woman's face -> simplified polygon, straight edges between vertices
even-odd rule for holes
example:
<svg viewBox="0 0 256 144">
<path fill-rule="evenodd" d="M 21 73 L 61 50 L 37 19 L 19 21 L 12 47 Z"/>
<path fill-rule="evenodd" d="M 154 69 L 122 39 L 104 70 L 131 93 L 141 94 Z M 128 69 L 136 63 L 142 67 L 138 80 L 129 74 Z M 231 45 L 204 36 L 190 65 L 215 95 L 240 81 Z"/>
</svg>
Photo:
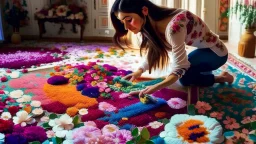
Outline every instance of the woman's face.
<svg viewBox="0 0 256 144">
<path fill-rule="evenodd" d="M 138 14 L 132 13 L 128 13 L 118 12 L 116 16 L 117 16 L 117 17 L 121 22 L 122 23 L 124 24 L 125 29 L 130 31 L 134 33 L 135 34 L 136 34 L 141 31 L 142 27 L 144 24 L 144 19 L 139 16 Z"/>
</svg>

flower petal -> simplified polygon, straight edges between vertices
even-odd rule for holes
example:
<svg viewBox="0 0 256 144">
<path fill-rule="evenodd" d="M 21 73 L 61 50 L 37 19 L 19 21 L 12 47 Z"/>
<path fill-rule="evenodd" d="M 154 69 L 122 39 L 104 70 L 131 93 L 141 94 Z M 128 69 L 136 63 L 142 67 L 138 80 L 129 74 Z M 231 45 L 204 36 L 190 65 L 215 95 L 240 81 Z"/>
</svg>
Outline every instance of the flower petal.
<svg viewBox="0 0 256 144">
<path fill-rule="evenodd" d="M 172 124 L 176 126 L 181 124 L 183 122 L 187 120 L 187 118 L 188 120 L 190 116 L 186 114 L 177 114 L 173 116 L 172 115 L 170 122 Z"/>
</svg>

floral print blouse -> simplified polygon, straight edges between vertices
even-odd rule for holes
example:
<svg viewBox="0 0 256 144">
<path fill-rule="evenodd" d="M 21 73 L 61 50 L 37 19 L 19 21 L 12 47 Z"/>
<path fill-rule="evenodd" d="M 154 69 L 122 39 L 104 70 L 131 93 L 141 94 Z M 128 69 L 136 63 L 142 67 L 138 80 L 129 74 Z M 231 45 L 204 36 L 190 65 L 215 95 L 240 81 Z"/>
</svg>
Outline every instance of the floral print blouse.
<svg viewBox="0 0 256 144">
<path fill-rule="evenodd" d="M 172 19 L 168 24 L 166 28 L 165 33 L 166 40 L 170 45 L 172 47 L 172 51 L 168 52 L 171 54 L 169 54 L 171 62 L 172 71 L 171 73 L 175 74 L 179 77 L 182 77 L 190 66 L 190 62 L 188 60 L 187 53 L 186 55 L 185 45 L 187 45 L 199 48 L 209 48 L 219 56 L 222 57 L 222 56 L 226 56 L 228 53 L 226 46 L 220 40 L 217 35 L 210 31 L 207 25 L 197 16 L 186 10 L 183 11 L 175 15 Z M 147 60 L 145 60 L 140 67 L 144 70 L 144 71 L 148 69 L 148 65 Z"/>
</svg>

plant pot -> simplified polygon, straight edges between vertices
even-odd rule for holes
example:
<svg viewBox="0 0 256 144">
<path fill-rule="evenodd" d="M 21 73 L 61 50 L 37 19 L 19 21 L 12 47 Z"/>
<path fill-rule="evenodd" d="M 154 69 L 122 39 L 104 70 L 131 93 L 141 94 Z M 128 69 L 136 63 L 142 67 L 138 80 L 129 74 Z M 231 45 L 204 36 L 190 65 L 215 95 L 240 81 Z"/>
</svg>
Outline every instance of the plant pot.
<svg viewBox="0 0 256 144">
<path fill-rule="evenodd" d="M 21 42 L 21 37 L 19 33 L 18 32 L 14 32 L 11 37 L 11 42 L 14 44 L 20 44 Z"/>
<path fill-rule="evenodd" d="M 255 29 L 246 29 L 245 33 L 244 33 L 240 39 L 238 46 L 238 54 L 243 57 L 250 58 L 254 58 L 255 56 L 255 48 L 256 40 L 254 34 Z"/>
</svg>

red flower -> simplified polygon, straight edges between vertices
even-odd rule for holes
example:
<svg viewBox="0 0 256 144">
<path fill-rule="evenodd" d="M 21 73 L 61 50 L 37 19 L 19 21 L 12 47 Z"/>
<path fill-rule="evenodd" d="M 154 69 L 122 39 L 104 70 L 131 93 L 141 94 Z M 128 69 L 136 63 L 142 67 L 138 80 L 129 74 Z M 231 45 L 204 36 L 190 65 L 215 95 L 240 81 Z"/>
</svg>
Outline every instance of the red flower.
<svg viewBox="0 0 256 144">
<path fill-rule="evenodd" d="M 0 132 L 2 133 L 11 131 L 13 127 L 13 122 L 9 120 L 5 121 L 7 120 L 4 120 L 0 119 Z"/>
<path fill-rule="evenodd" d="M 193 43 L 193 41 L 190 41 L 186 44 L 188 45 L 192 45 Z"/>
<path fill-rule="evenodd" d="M 217 40 L 217 37 L 215 36 L 213 36 L 212 41 L 214 44 Z"/>
<path fill-rule="evenodd" d="M 171 28 L 172 28 L 172 30 L 174 33 L 179 31 L 180 30 L 180 26 L 177 24 L 173 24 Z"/>
<path fill-rule="evenodd" d="M 8 108 L 8 110 L 12 116 L 17 115 L 15 114 L 19 111 L 19 107 L 17 106 L 12 106 Z"/>
<path fill-rule="evenodd" d="M 199 37 L 203 36 L 202 35 L 202 32 L 199 32 Z"/>
<path fill-rule="evenodd" d="M 178 21 L 185 20 L 185 15 L 183 14 L 181 14 L 177 16 L 176 19 Z"/>
<path fill-rule="evenodd" d="M 197 37 L 197 33 L 198 35 L 197 31 L 194 31 L 192 35 L 191 34 L 191 39 L 196 39 Z"/>
</svg>

